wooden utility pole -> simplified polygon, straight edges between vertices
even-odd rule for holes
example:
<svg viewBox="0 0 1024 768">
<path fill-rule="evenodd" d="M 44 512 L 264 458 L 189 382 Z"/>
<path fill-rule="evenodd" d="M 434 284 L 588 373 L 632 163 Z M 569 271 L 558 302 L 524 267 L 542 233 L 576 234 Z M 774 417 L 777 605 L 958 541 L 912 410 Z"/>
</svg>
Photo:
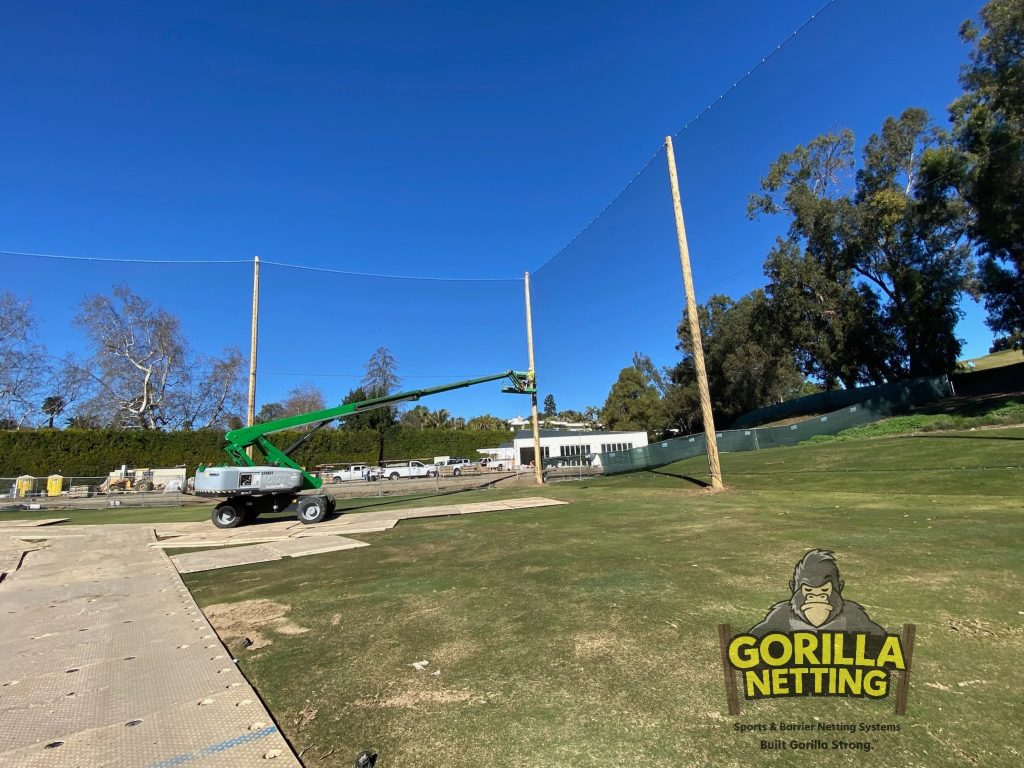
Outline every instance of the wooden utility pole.
<svg viewBox="0 0 1024 768">
<path fill-rule="evenodd" d="M 538 400 L 534 353 L 529 273 L 526 271 L 524 281 L 525 291 L 527 339 L 529 371 L 534 391 L 531 396 L 531 415 L 534 449 L 535 481 L 538 486 L 543 484 L 542 464 L 538 414 Z"/>
<path fill-rule="evenodd" d="M 695 299 L 688 248 L 678 183 L 676 164 L 671 136 L 666 136 L 665 143 L 677 233 L 678 246 L 685 290 L 687 318 L 693 351 L 711 480 L 711 488 L 716 490 L 723 488 L 715 428 L 711 406 L 698 315 Z"/>
<path fill-rule="evenodd" d="M 247 426 L 253 426 L 255 418 L 255 401 L 257 358 L 258 334 L 259 286 L 260 259 L 256 256 L 254 262 L 253 291 L 251 327 L 251 342 L 248 395 L 247 414 Z M 253 448 L 251 445 L 247 450 L 250 458 L 253 459 Z"/>
</svg>

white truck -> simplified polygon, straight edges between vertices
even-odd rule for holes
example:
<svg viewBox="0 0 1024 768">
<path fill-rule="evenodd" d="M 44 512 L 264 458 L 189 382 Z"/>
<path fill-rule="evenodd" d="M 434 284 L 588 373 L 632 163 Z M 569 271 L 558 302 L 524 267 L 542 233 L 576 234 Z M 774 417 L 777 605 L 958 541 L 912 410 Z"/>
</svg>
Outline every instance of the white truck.
<svg viewBox="0 0 1024 768">
<path fill-rule="evenodd" d="M 402 461 L 386 462 L 380 469 L 381 477 L 384 479 L 396 480 L 400 478 L 414 478 L 433 477 L 438 474 L 438 469 L 432 465 L 427 465 L 422 462 L 414 460 Z"/>
<path fill-rule="evenodd" d="M 503 472 L 507 469 L 512 470 L 513 468 L 511 460 L 489 457 L 479 460 L 479 466 L 483 469 L 487 469 L 493 471 L 498 471 Z"/>
<path fill-rule="evenodd" d="M 376 467 L 371 467 L 365 464 L 351 464 L 346 466 L 329 471 L 326 475 L 331 483 L 335 483 L 346 482 L 356 480 L 361 480 L 378 479 L 369 477 L 374 473 L 380 473 Z"/>
</svg>

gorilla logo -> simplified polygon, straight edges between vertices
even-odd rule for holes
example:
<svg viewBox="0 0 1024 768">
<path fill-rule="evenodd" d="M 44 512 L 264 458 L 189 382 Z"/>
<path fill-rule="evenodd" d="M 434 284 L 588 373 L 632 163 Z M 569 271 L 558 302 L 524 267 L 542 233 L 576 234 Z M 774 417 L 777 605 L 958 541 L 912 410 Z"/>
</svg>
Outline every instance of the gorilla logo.
<svg viewBox="0 0 1024 768">
<path fill-rule="evenodd" d="M 748 633 L 759 638 L 775 632 L 811 631 L 816 632 L 863 632 L 884 636 L 885 630 L 870 619 L 861 605 L 843 598 L 844 581 L 840 577 L 837 563 L 831 551 L 817 549 L 807 552 L 796 565 L 790 587 L 792 595 L 790 600 L 775 604 L 769 611 L 764 620 L 752 628 Z"/>
</svg>

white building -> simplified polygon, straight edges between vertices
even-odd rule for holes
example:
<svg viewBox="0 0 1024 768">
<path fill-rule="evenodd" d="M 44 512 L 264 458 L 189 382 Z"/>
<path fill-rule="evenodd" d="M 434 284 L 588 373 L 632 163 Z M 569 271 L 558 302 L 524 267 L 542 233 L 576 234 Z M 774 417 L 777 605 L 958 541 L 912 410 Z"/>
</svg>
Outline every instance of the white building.
<svg viewBox="0 0 1024 768">
<path fill-rule="evenodd" d="M 541 456 L 545 463 L 550 459 L 566 456 L 568 464 L 575 464 L 601 453 L 647 446 L 648 442 L 647 432 L 641 431 L 629 432 L 548 430 L 542 429 L 540 433 Z M 505 444 L 498 449 L 511 447 L 513 459 L 521 465 L 528 465 L 535 459 L 532 430 L 521 430 L 516 432 L 512 444 Z M 600 464 L 599 459 L 592 462 L 596 465 Z"/>
</svg>

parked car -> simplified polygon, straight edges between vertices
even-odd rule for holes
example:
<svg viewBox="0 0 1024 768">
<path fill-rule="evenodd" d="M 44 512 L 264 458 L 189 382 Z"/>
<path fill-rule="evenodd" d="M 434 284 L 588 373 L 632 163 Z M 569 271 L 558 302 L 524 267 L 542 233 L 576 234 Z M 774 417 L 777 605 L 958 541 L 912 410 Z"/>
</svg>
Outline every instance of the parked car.
<svg viewBox="0 0 1024 768">
<path fill-rule="evenodd" d="M 364 464 L 352 464 L 345 467 L 330 471 L 327 476 L 331 483 L 337 483 L 358 480 L 368 480 L 371 469 L 376 469 Z"/>
<path fill-rule="evenodd" d="M 472 463 L 469 458 L 454 457 L 449 459 L 446 463 L 447 470 L 451 472 L 452 475 L 457 476 L 461 475 L 465 471 L 472 468 Z"/>
<path fill-rule="evenodd" d="M 410 461 L 390 462 L 380 469 L 381 476 L 393 480 L 404 478 L 435 477 L 438 473 L 438 469 L 432 465 L 427 465 L 420 461 L 412 460 Z"/>
<path fill-rule="evenodd" d="M 511 469 L 512 462 L 508 460 L 487 457 L 480 460 L 479 464 L 482 468 L 500 471 L 504 471 L 507 467 Z"/>
</svg>

